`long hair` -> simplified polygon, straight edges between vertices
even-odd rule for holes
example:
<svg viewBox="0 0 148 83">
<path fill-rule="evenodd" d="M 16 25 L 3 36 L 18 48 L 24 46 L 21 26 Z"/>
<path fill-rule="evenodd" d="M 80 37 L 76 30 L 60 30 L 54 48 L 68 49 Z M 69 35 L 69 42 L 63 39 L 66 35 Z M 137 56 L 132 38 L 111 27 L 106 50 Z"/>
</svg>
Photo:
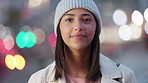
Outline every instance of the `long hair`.
<svg viewBox="0 0 148 83">
<path fill-rule="evenodd" d="M 96 29 L 94 37 L 91 43 L 90 53 L 89 58 L 88 65 L 86 69 L 87 74 L 86 75 L 86 79 L 87 79 L 92 82 L 94 82 L 101 78 L 100 65 L 100 42 L 99 37 L 101 30 L 100 31 L 101 26 L 100 22 L 99 25 L 97 21 L 96 24 L 97 23 L 96 25 Z M 64 48 L 65 44 L 62 38 L 59 26 L 58 25 L 57 32 L 57 39 L 55 51 L 55 63 L 56 61 L 55 70 L 55 78 L 54 76 L 55 81 L 62 78 L 62 74 L 64 71 L 64 66 L 66 63 L 65 55 L 64 51 L 65 53 Z"/>
</svg>

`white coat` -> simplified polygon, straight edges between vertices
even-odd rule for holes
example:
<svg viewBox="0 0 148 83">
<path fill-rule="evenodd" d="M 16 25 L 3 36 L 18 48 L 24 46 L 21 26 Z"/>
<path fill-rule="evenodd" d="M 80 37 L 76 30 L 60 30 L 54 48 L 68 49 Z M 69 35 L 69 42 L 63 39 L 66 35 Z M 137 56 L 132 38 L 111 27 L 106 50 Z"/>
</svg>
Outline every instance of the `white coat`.
<svg viewBox="0 0 148 83">
<path fill-rule="evenodd" d="M 137 83 L 136 80 L 133 70 L 132 70 L 129 68 L 121 64 L 120 65 L 118 68 L 115 63 L 111 60 L 105 56 L 101 54 L 100 53 L 100 58 L 101 74 L 102 74 L 101 83 Z M 37 72 L 32 75 L 31 76 L 28 82 L 29 83 L 66 83 L 64 73 L 63 74 L 62 79 L 60 79 L 57 81 L 53 81 L 55 73 L 55 68 L 54 70 L 55 64 L 55 62 L 52 63 L 45 68 Z M 122 79 L 122 82 L 118 82 L 117 80 L 119 80 Z"/>
</svg>

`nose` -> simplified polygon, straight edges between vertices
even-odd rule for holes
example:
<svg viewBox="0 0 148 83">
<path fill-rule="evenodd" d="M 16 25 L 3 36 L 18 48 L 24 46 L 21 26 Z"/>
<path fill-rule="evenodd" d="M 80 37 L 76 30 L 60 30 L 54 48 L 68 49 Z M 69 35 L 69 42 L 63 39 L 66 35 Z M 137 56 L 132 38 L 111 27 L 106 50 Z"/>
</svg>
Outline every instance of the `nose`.
<svg viewBox="0 0 148 83">
<path fill-rule="evenodd" d="M 83 29 L 79 26 L 76 26 L 75 29 L 75 31 L 81 31 Z"/>
<path fill-rule="evenodd" d="M 75 27 L 75 31 L 79 31 L 83 30 L 83 25 L 79 20 L 77 21 L 76 21 L 75 25 L 74 29 Z"/>
</svg>

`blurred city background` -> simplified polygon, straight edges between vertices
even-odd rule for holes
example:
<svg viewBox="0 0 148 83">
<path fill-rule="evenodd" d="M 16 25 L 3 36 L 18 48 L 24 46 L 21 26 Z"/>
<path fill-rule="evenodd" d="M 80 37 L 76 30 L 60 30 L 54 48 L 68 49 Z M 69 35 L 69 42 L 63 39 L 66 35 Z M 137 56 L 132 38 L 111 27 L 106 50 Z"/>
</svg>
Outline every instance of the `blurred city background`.
<svg viewBox="0 0 148 83">
<path fill-rule="evenodd" d="M 53 61 L 54 61 L 54 50 L 56 39 L 53 28 L 54 16 L 55 9 L 57 4 L 60 0 L 0 0 L 0 83 L 27 83 L 28 80 L 31 74 L 45 67 Z M 148 64 L 147 66 L 148 60 L 148 0 L 94 0 L 96 3 L 100 11 L 102 19 L 102 31 L 100 36 L 101 44 L 101 53 L 108 57 L 117 63 L 121 63 L 133 69 L 135 73 L 138 83 L 148 83 Z"/>
</svg>

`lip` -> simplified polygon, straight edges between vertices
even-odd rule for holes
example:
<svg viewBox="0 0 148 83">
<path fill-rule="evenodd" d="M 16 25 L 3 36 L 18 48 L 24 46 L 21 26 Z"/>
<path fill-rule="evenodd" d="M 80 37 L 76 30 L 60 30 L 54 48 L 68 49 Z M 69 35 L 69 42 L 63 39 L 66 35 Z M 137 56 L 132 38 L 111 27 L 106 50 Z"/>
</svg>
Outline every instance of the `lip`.
<svg viewBox="0 0 148 83">
<path fill-rule="evenodd" d="M 76 34 L 71 36 L 72 38 L 81 39 L 87 37 L 86 35 L 82 34 Z"/>
</svg>

